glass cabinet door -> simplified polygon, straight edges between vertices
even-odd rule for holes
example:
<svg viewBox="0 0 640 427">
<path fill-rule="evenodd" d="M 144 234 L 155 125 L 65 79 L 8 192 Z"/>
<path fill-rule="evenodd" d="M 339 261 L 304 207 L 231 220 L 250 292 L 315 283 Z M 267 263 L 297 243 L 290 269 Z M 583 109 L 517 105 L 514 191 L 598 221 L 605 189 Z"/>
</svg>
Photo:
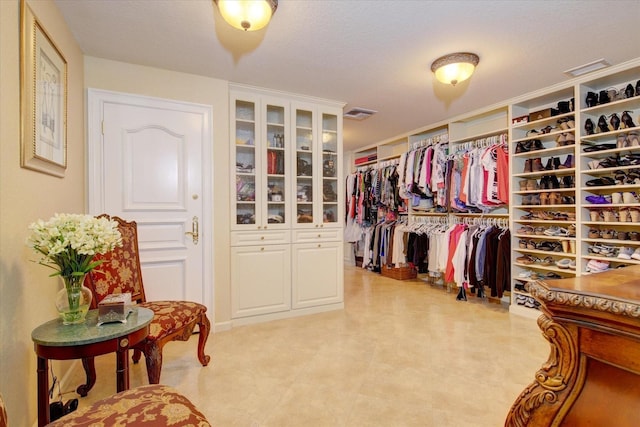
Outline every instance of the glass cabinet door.
<svg viewBox="0 0 640 427">
<path fill-rule="evenodd" d="M 339 190 L 338 176 L 338 117 L 333 114 L 322 113 L 322 122 L 321 142 L 322 150 L 322 223 L 338 223 L 338 188 Z"/>
<path fill-rule="evenodd" d="M 286 191 L 288 183 L 286 179 L 288 165 L 287 164 L 288 159 L 286 154 L 288 141 L 285 140 L 285 109 L 283 106 L 271 105 L 266 105 L 266 167 L 265 165 L 267 187 L 266 192 L 267 217 L 266 222 L 269 224 L 284 224 L 288 222 L 287 218 L 286 199 L 288 192 Z"/>
<path fill-rule="evenodd" d="M 259 213 L 256 201 L 256 167 L 259 160 L 256 148 L 256 106 L 254 102 L 236 100 L 235 105 L 235 192 L 236 216 L 235 221 L 236 225 L 247 224 L 256 224 Z"/>
<path fill-rule="evenodd" d="M 295 161 L 295 177 L 296 181 L 295 190 L 296 210 L 295 208 L 296 224 L 310 224 L 315 222 L 313 205 L 314 197 L 313 173 L 314 155 L 313 120 L 313 111 L 301 109 L 295 109 L 295 136 L 296 140 Z"/>
</svg>

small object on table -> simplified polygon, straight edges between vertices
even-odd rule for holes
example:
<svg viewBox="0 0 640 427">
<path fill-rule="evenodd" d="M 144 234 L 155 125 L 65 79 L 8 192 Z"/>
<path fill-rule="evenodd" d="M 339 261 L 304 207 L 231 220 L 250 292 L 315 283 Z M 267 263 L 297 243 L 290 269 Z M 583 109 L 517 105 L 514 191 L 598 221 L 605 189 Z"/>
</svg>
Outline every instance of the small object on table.
<svg viewBox="0 0 640 427">
<path fill-rule="evenodd" d="M 105 297 L 98 305 L 98 321 L 97 326 L 107 323 L 116 322 L 126 323 L 128 315 L 132 312 L 131 293 L 123 293 L 119 294 L 112 294 Z"/>
</svg>

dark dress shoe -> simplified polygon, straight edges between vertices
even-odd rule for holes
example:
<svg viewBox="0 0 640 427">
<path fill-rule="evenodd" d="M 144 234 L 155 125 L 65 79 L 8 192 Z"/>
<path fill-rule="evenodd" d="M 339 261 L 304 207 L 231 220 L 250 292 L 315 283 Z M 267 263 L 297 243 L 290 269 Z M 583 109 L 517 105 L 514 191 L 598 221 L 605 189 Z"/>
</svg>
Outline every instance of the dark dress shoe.
<svg viewBox="0 0 640 427">
<path fill-rule="evenodd" d="M 633 84 L 628 84 L 625 89 L 625 98 L 630 98 L 634 96 L 634 89 L 632 85 Z"/>
<path fill-rule="evenodd" d="M 594 134 L 594 125 L 592 120 L 591 119 L 587 119 L 585 123 L 585 130 L 587 135 L 590 135 Z"/>
<path fill-rule="evenodd" d="M 606 120 L 606 116 L 605 115 L 601 115 L 599 118 L 598 123 L 598 128 L 601 133 L 609 132 L 610 130 Z"/>
<path fill-rule="evenodd" d="M 610 116 L 610 123 L 613 128 L 613 130 L 618 130 L 620 125 L 620 119 L 615 112 Z"/>
<path fill-rule="evenodd" d="M 635 127 L 635 125 L 630 114 L 628 114 L 632 112 L 628 111 L 624 111 L 621 118 L 623 125 L 624 123 L 625 128 L 630 128 Z"/>
</svg>

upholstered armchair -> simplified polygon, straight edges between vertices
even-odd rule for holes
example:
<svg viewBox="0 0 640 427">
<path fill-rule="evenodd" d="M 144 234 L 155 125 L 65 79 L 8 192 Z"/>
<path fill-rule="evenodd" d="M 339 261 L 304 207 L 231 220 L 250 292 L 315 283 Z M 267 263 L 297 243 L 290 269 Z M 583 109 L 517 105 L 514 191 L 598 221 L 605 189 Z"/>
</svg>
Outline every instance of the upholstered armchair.
<svg viewBox="0 0 640 427">
<path fill-rule="evenodd" d="M 97 308 L 98 303 L 109 294 L 131 293 L 131 299 L 141 307 L 151 309 L 155 314 L 150 326 L 150 332 L 146 339 L 134 346 L 133 362 L 138 363 L 142 352 L 145 356 L 149 384 L 159 384 L 162 366 L 162 351 L 165 344 L 173 340 L 187 341 L 192 334 L 197 324 L 199 333 L 197 355 L 201 364 L 206 367 L 211 358 L 203 352 L 210 332 L 210 322 L 206 315 L 206 307 L 199 303 L 184 301 L 146 301 L 141 271 L 138 247 L 137 226 L 136 221 L 127 221 L 116 216 L 100 215 L 115 220 L 122 235 L 123 245 L 106 254 L 98 255 L 93 259 L 104 261 L 98 268 L 88 274 L 85 284 L 93 293 L 92 308 Z M 83 363 L 87 376 L 87 383 L 78 387 L 77 392 L 84 397 L 95 383 L 96 375 L 93 358 L 85 358 Z"/>
</svg>

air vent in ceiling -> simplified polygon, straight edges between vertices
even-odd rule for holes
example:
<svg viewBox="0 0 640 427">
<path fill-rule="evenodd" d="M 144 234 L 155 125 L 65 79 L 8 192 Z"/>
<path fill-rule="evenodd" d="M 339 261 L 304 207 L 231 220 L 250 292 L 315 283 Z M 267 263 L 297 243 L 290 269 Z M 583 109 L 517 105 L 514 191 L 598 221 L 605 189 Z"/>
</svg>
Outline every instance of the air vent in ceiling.
<svg viewBox="0 0 640 427">
<path fill-rule="evenodd" d="M 378 112 L 374 110 L 362 109 L 364 108 L 355 107 L 344 113 L 344 118 L 356 120 L 360 121 L 365 119 Z"/>
</svg>

